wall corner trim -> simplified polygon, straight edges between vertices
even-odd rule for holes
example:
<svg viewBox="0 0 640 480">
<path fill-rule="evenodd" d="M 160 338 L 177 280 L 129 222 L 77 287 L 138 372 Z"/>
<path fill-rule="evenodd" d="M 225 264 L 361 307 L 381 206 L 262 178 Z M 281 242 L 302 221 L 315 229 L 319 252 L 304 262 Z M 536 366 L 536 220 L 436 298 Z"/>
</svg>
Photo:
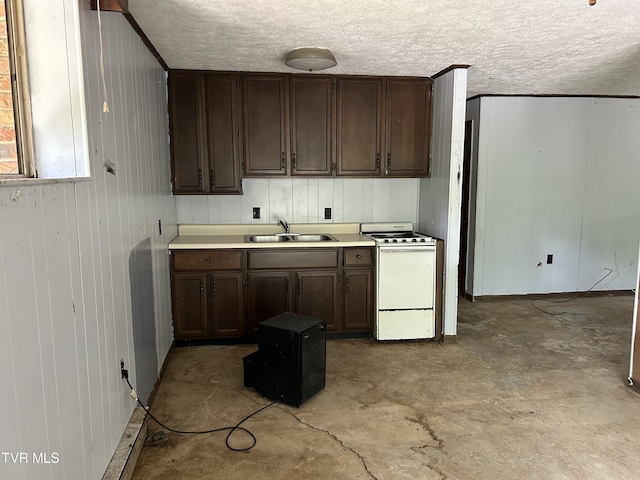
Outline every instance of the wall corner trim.
<svg viewBox="0 0 640 480">
<path fill-rule="evenodd" d="M 128 13 L 128 0 L 100 0 L 100 11 L 106 11 Z M 97 10 L 97 4 L 98 0 L 90 0 L 90 4 L 91 10 Z"/>
<path fill-rule="evenodd" d="M 433 79 L 437 78 L 453 70 L 460 69 L 467 69 L 471 67 L 471 65 L 461 64 L 454 64 L 440 71 L 431 77 Z"/>
</svg>

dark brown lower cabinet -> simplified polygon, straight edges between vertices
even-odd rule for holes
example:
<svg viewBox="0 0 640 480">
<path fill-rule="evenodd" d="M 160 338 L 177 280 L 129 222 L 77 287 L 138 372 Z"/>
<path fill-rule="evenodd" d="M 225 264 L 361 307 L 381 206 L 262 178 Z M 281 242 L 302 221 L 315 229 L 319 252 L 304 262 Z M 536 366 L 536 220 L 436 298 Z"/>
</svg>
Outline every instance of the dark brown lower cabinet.
<svg viewBox="0 0 640 480">
<path fill-rule="evenodd" d="M 283 312 L 292 312 L 324 320 L 328 332 L 366 332 L 372 329 L 373 301 L 373 248 L 358 248 L 280 249 L 242 249 L 181 251 L 172 253 L 172 296 L 175 339 L 181 341 L 255 337 L 258 332 L 258 324 Z"/>
<path fill-rule="evenodd" d="M 372 330 L 373 304 L 373 291 L 372 268 L 366 269 L 344 269 L 344 286 L 343 329 L 349 331 L 368 330 Z"/>
<path fill-rule="evenodd" d="M 241 271 L 217 274 L 203 273 L 194 274 L 182 273 L 174 273 L 172 285 L 173 291 L 174 333 L 176 339 L 192 339 L 213 337 L 218 338 L 244 337 L 244 305 L 243 280 Z"/>
<path fill-rule="evenodd" d="M 313 270 L 303 271 L 281 270 L 266 271 L 248 272 L 247 276 L 248 280 L 248 333 L 257 335 L 259 323 L 284 312 L 293 312 L 325 320 L 328 331 L 338 330 L 339 313 L 338 284 L 338 271 L 321 271 Z"/>
<path fill-rule="evenodd" d="M 210 313 L 211 336 L 218 338 L 243 337 L 245 332 L 244 325 L 244 309 L 243 276 L 242 272 L 224 272 L 222 273 L 209 274 L 208 278 L 211 290 L 210 292 L 211 306 Z"/>
<path fill-rule="evenodd" d="M 295 312 L 304 315 L 326 321 L 326 331 L 338 331 L 340 326 L 339 323 L 339 314 L 340 302 L 338 284 L 339 275 L 337 271 L 295 271 L 297 294 L 296 292 Z"/>
<path fill-rule="evenodd" d="M 172 300 L 175 338 L 185 339 L 196 338 L 202 338 L 208 336 L 207 319 L 206 274 L 202 273 L 178 273 L 172 275 Z"/>
<path fill-rule="evenodd" d="M 342 329 L 349 331 L 372 331 L 374 298 L 373 264 L 374 256 L 374 249 L 370 247 L 343 248 L 343 320 Z"/>
<path fill-rule="evenodd" d="M 259 323 L 272 317 L 282 312 L 291 311 L 292 306 L 290 292 L 290 272 L 286 270 L 264 271 L 248 272 L 247 276 L 248 280 L 248 290 L 247 295 L 248 303 L 247 314 L 248 312 L 247 331 L 248 335 L 257 335 Z"/>
</svg>

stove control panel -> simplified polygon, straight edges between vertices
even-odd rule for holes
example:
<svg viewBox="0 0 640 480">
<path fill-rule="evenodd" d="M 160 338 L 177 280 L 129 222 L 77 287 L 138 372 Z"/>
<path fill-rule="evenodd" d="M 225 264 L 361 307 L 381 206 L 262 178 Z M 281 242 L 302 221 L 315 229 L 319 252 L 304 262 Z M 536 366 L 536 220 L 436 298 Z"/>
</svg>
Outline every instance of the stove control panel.
<svg viewBox="0 0 640 480">
<path fill-rule="evenodd" d="M 401 239 L 394 238 L 392 239 L 384 239 L 380 241 L 383 243 L 426 243 L 428 239 L 424 238 L 408 238 L 410 239 L 405 238 Z"/>
</svg>

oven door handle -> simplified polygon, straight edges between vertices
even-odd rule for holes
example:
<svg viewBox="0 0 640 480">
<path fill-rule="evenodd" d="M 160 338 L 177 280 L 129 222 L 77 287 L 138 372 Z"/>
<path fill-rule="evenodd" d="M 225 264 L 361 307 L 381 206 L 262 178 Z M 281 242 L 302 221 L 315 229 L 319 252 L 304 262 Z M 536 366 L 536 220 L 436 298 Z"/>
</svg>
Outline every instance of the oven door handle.
<svg viewBox="0 0 640 480">
<path fill-rule="evenodd" d="M 435 247 L 423 247 L 415 248 L 417 247 L 396 248 L 392 248 L 380 247 L 380 253 L 401 253 L 399 252 L 405 253 L 428 252 L 435 252 Z"/>
</svg>

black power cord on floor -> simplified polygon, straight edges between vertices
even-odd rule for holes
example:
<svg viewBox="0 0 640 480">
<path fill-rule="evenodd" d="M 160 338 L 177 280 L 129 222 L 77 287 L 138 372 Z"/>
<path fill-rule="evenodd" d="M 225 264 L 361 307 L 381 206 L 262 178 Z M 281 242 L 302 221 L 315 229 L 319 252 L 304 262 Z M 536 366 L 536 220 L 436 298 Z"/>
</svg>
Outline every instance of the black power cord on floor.
<svg viewBox="0 0 640 480">
<path fill-rule="evenodd" d="M 121 373 L 131 390 L 131 395 L 150 417 L 163 428 L 169 431 L 180 434 L 207 434 L 229 430 L 225 440 L 225 444 L 228 449 L 238 452 L 243 452 L 251 450 L 256 444 L 257 440 L 254 434 L 246 428 L 239 426 L 249 419 L 260 412 L 277 403 L 277 401 L 273 401 L 248 415 L 234 426 L 224 427 L 200 431 L 183 431 L 169 427 L 159 421 L 141 401 L 130 382 L 128 376 L 128 370 L 125 370 L 122 362 L 121 364 Z M 248 447 L 240 448 L 233 447 L 229 444 L 229 440 L 232 434 L 237 431 L 242 431 L 248 434 L 252 438 L 252 443 Z"/>
<path fill-rule="evenodd" d="M 537 301 L 551 303 L 557 303 L 557 304 L 570 302 L 588 294 L 600 283 L 613 273 L 613 270 L 605 267 L 604 269 L 609 271 L 596 282 L 587 290 L 567 299 L 556 300 L 539 298 L 533 299 L 530 300 L 530 304 L 537 309 L 549 315 L 562 315 L 568 312 L 558 312 L 556 313 L 547 311 L 536 305 L 532 302 Z"/>
</svg>

